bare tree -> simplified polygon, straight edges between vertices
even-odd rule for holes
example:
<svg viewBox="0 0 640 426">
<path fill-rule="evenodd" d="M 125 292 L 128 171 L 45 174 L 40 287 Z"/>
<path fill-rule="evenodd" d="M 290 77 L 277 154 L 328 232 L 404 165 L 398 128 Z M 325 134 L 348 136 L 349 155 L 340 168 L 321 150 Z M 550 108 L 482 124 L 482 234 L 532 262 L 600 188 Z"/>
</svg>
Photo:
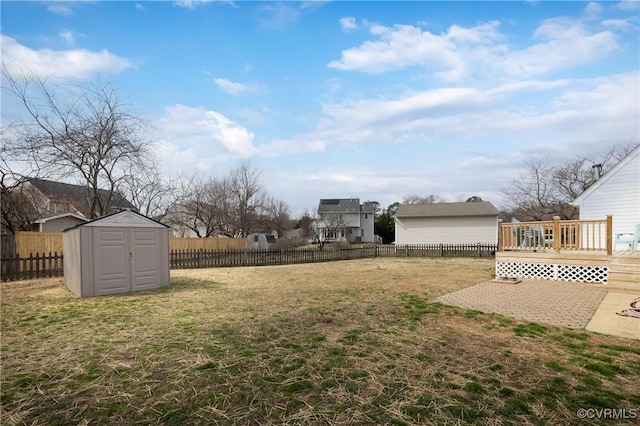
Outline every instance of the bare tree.
<svg viewBox="0 0 640 426">
<path fill-rule="evenodd" d="M 285 231 L 293 228 L 293 225 L 291 217 L 291 212 L 289 206 L 284 201 L 273 198 L 270 198 L 267 202 L 264 215 L 264 228 L 268 227 L 277 232 L 279 237 L 281 237 Z"/>
<path fill-rule="evenodd" d="M 134 205 L 139 212 L 145 215 L 161 222 L 165 220 L 174 208 L 185 200 L 186 196 L 184 191 L 180 191 L 180 183 L 186 179 L 182 175 L 175 178 L 166 178 L 161 175 L 159 169 L 151 164 L 147 167 L 140 169 L 139 165 L 133 163 L 124 177 L 120 186 L 120 191 L 124 197 Z"/>
<path fill-rule="evenodd" d="M 198 237 L 203 238 L 221 235 L 227 235 L 228 224 L 230 220 L 227 188 L 225 179 L 217 178 L 205 179 L 194 177 L 182 182 L 179 190 L 186 195 L 176 206 L 168 221 L 177 227 L 189 229 Z"/>
<path fill-rule="evenodd" d="M 14 124 L 15 131 L 5 143 L 6 149 L 5 154 L 16 160 L 30 164 L 43 175 L 61 177 L 67 180 L 74 178 L 86 187 L 90 218 L 107 214 L 114 196 L 127 175 L 126 171 L 133 165 L 143 170 L 150 160 L 147 145 L 141 136 L 144 124 L 140 118 L 130 112 L 119 98 L 116 90 L 108 83 L 81 83 L 74 85 L 59 86 L 42 79 L 32 79 L 25 75 L 19 78 L 9 75 L 5 67 L 2 72 L 5 91 L 17 99 L 26 111 L 27 120 Z M 99 195 L 99 189 L 107 190 L 110 195 L 105 199 Z"/>
<path fill-rule="evenodd" d="M 299 218 L 294 225 L 294 229 L 301 229 L 303 232 L 303 237 L 307 238 L 311 238 L 316 241 L 318 240 L 318 235 L 316 223 L 317 218 L 306 210 Z"/>
<path fill-rule="evenodd" d="M 513 181 L 510 187 L 503 189 L 503 193 L 508 197 L 515 208 L 525 215 L 524 220 L 543 220 L 545 215 L 558 213 L 558 205 L 560 201 L 558 192 L 553 184 L 553 166 L 548 158 L 543 159 L 529 160 L 525 162 L 526 170 L 517 179 Z"/>
<path fill-rule="evenodd" d="M 440 203 L 445 202 L 443 198 L 435 195 L 429 195 L 424 197 L 414 194 L 404 196 L 402 204 L 419 204 Z"/>
<path fill-rule="evenodd" d="M 639 143 L 630 142 L 623 144 L 618 144 L 602 152 L 579 157 L 577 159 L 560 164 L 555 167 L 553 173 L 553 181 L 562 195 L 568 200 L 572 200 L 576 198 L 587 189 L 601 176 L 605 174 L 636 147 Z"/>
<path fill-rule="evenodd" d="M 18 231 L 29 231 L 33 220 L 38 218 L 41 214 L 41 209 L 38 209 L 38 204 L 34 194 L 19 184 L 20 181 L 14 177 L 11 173 L 0 167 L 0 206 L 2 225 L 3 230 L 14 235 Z"/>
<path fill-rule="evenodd" d="M 341 234 L 345 230 L 346 224 L 343 219 L 342 214 L 338 213 L 323 213 L 317 222 L 319 230 L 322 233 L 319 238 L 321 242 L 337 238 L 337 235 Z"/>
<path fill-rule="evenodd" d="M 262 187 L 260 180 L 260 172 L 248 161 L 242 161 L 236 168 L 231 171 L 226 181 L 229 198 L 231 220 L 229 224 L 227 235 L 231 237 L 244 237 L 255 230 L 260 224 L 261 215 L 268 204 L 268 197 Z"/>
<path fill-rule="evenodd" d="M 556 215 L 564 219 L 574 219 L 578 210 L 570 203 L 597 180 L 600 175 L 604 175 L 632 150 L 638 145 L 637 142 L 617 145 L 598 154 L 591 154 L 578 157 L 577 159 L 555 164 L 548 158 L 527 161 L 525 171 L 506 188 L 502 190 L 508 199 L 510 204 L 509 209 L 522 220 L 544 220 Z"/>
</svg>

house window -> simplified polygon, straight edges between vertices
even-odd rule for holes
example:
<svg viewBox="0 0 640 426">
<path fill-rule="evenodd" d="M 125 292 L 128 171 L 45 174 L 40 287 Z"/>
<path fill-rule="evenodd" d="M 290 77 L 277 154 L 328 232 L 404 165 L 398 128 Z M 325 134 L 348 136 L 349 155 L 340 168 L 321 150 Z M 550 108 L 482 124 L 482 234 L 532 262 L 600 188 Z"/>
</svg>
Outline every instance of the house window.
<svg viewBox="0 0 640 426">
<path fill-rule="evenodd" d="M 254 237 L 254 242 L 259 242 L 259 237 L 260 236 L 256 235 Z"/>
<path fill-rule="evenodd" d="M 365 213 L 365 219 L 368 219 L 368 215 L 369 214 Z"/>
<path fill-rule="evenodd" d="M 364 237 L 365 230 L 362 228 L 360 229 L 361 233 L 361 237 Z"/>
</svg>

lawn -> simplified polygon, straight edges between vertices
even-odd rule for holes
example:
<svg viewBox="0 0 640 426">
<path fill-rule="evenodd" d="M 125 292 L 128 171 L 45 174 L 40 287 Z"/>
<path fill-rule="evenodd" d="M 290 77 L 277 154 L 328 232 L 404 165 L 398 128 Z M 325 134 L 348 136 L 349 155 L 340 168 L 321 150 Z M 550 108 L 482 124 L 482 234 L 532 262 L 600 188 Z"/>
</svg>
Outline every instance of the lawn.
<svg viewBox="0 0 640 426">
<path fill-rule="evenodd" d="M 172 271 L 172 285 L 162 290 L 100 298 L 78 299 L 63 287 L 60 279 L 14 282 L 1 284 L 2 364 L 2 424 L 203 424 L 387 424 L 391 425 L 434 424 L 520 425 L 525 424 L 584 424 L 577 411 L 588 409 L 592 424 L 613 424 L 605 417 L 618 416 L 617 424 L 632 424 L 640 414 L 640 342 L 527 322 L 434 304 L 435 297 L 492 278 L 493 260 L 461 259 L 380 258 L 363 260 L 283 266 Z"/>
</svg>

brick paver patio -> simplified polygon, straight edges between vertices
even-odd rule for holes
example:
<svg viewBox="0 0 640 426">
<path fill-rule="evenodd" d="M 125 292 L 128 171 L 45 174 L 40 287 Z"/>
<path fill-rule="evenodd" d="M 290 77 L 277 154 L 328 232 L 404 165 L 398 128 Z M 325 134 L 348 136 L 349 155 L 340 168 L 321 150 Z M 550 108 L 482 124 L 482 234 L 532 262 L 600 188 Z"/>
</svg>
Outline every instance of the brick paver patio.
<svg viewBox="0 0 640 426">
<path fill-rule="evenodd" d="M 481 311 L 487 313 L 496 313 L 514 318 L 540 323 L 544 323 L 572 328 L 585 328 L 608 291 L 600 285 L 558 281 L 534 280 L 524 280 L 517 284 L 485 282 L 451 293 L 438 297 L 436 300 L 444 304 Z"/>
</svg>

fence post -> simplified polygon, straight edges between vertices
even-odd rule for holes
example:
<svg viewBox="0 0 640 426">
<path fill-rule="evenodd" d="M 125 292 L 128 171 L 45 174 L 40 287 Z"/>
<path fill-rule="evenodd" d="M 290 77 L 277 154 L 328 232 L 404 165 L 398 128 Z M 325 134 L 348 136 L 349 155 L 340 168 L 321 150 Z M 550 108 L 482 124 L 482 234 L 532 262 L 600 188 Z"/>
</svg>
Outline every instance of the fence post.
<svg viewBox="0 0 640 426">
<path fill-rule="evenodd" d="M 608 214 L 610 215 L 606 215 L 606 237 L 607 255 L 612 255 L 613 249 L 613 232 L 612 215 Z"/>
<path fill-rule="evenodd" d="M 33 278 L 34 276 L 34 266 L 33 259 L 34 261 L 33 253 L 30 253 L 29 262 L 29 278 Z M 38 253 L 36 253 L 36 256 L 38 256 Z"/>
<path fill-rule="evenodd" d="M 560 223 L 560 217 L 558 216 L 554 216 L 553 219 L 553 229 L 554 247 L 554 251 L 557 253 L 561 252 L 560 251 L 561 244 Z"/>
</svg>

